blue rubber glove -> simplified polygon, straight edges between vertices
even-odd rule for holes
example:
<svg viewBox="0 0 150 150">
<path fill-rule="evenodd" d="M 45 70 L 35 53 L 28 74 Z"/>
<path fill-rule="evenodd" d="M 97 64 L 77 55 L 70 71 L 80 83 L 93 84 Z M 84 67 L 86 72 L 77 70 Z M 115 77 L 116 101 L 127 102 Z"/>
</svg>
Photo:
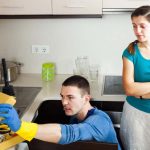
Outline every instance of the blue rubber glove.
<svg viewBox="0 0 150 150">
<path fill-rule="evenodd" d="M 12 105 L 8 104 L 0 104 L 0 117 L 3 118 L 5 118 L 1 120 L 0 123 L 5 124 L 7 124 L 11 130 L 15 132 L 18 131 L 21 125 L 21 122 L 19 118 L 18 114 Z"/>
</svg>

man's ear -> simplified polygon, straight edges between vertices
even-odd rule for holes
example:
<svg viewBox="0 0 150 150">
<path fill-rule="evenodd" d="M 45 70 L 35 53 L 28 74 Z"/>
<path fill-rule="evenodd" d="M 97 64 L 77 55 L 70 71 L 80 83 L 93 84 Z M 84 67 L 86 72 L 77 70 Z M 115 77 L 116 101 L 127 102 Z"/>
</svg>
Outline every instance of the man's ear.
<svg viewBox="0 0 150 150">
<path fill-rule="evenodd" d="M 90 101 L 91 97 L 91 95 L 87 94 L 85 96 L 86 101 Z"/>
</svg>

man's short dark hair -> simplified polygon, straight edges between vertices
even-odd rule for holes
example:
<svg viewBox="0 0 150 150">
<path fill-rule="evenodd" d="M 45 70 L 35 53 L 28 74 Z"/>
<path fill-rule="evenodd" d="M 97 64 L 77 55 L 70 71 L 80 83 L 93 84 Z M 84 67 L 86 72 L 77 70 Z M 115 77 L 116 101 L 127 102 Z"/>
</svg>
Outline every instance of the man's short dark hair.
<svg viewBox="0 0 150 150">
<path fill-rule="evenodd" d="M 82 76 L 78 75 L 74 75 L 70 77 L 65 80 L 62 84 L 62 86 L 73 86 L 77 87 L 82 90 L 84 94 L 90 94 L 90 86 L 88 80 Z"/>
</svg>

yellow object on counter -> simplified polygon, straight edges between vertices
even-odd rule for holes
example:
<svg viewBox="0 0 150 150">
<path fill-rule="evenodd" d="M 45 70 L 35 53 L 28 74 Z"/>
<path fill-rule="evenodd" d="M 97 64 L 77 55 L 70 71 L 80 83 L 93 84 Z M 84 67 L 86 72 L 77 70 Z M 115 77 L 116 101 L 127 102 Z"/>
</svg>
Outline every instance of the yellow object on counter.
<svg viewBox="0 0 150 150">
<path fill-rule="evenodd" d="M 15 97 L 11 96 L 8 95 L 1 92 L 0 93 L 0 104 L 7 104 L 14 105 L 16 102 Z M 2 119 L 3 118 L 0 118 L 0 122 Z"/>
<path fill-rule="evenodd" d="M 3 104 L 5 103 L 6 104 L 14 105 L 16 102 L 15 97 L 11 96 L 8 95 L 1 92 L 0 93 L 0 103 Z"/>
<path fill-rule="evenodd" d="M 10 128 L 5 124 L 0 124 L 0 128 L 6 129 Z"/>
<path fill-rule="evenodd" d="M 24 141 L 24 139 L 16 134 L 14 134 L 8 137 L 5 138 L 8 138 L 4 141 L 0 143 L 0 150 L 6 150 L 11 147 L 16 145 L 17 144 L 18 144 Z"/>
<path fill-rule="evenodd" d="M 23 138 L 28 141 L 30 141 L 34 138 L 36 134 L 38 129 L 38 125 L 35 123 L 28 122 L 22 121 L 20 129 L 16 132 L 17 134 Z"/>
<path fill-rule="evenodd" d="M 10 133 L 9 132 L 11 131 L 9 127 L 7 126 L 9 125 L 4 124 L 0 124 L 0 134 Z"/>
<path fill-rule="evenodd" d="M 14 133 L 10 134 L 12 135 L 8 135 L 8 133 L 6 137 L 5 135 L 5 139 L 4 141 L 0 143 L 0 150 L 5 150 L 13 146 L 14 146 L 19 143 L 23 142 L 24 140 L 23 138 Z M 11 96 L 8 95 L 1 92 L 0 93 L 0 104 L 7 104 L 14 105 L 16 102 L 15 97 Z M 5 128 L 4 129 L 9 127 L 6 125 L 1 125 L 1 127 Z"/>
</svg>

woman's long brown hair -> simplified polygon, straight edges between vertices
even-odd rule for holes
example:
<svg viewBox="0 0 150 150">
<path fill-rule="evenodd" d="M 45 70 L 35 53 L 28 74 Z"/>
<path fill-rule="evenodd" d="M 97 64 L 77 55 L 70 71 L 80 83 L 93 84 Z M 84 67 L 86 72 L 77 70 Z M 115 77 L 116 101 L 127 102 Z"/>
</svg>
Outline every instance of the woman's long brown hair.
<svg viewBox="0 0 150 150">
<path fill-rule="evenodd" d="M 134 54 L 135 52 L 134 45 L 138 43 L 138 40 L 134 40 L 136 41 L 130 43 L 127 48 L 130 54 Z"/>
</svg>

